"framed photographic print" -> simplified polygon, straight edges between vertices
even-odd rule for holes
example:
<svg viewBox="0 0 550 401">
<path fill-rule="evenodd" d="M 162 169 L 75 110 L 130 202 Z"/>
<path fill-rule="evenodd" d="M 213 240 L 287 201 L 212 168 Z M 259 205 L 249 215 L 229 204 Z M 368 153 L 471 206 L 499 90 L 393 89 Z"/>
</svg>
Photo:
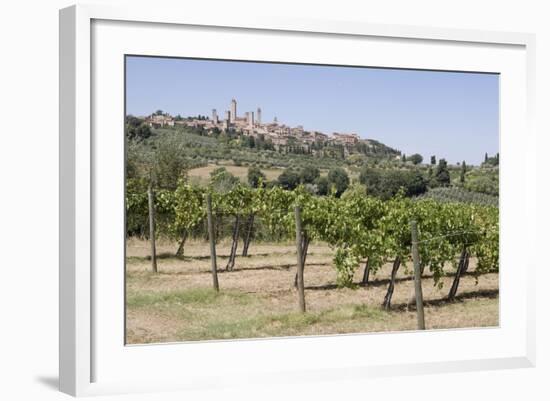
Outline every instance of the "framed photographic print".
<svg viewBox="0 0 550 401">
<path fill-rule="evenodd" d="M 91 6 L 74 6 L 60 13 L 60 201 L 60 390 L 75 395 L 200 388 L 256 382 L 269 384 L 343 377 L 358 379 L 380 376 L 532 366 L 534 362 L 534 302 L 531 248 L 535 218 L 534 135 L 529 127 L 533 84 L 533 39 L 531 35 L 284 19 L 231 20 Z"/>
</svg>

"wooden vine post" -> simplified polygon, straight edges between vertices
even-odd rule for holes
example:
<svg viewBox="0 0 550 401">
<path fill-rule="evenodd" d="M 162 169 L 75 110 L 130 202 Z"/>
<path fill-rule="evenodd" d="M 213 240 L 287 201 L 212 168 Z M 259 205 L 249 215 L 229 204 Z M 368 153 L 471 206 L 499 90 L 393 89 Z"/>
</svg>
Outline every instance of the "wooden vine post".
<svg viewBox="0 0 550 401">
<path fill-rule="evenodd" d="M 391 300 L 393 295 L 397 273 L 400 267 L 401 263 L 401 259 L 399 256 L 395 258 L 392 269 L 391 274 L 390 282 L 382 305 L 384 309 L 389 310 L 391 307 Z"/>
<path fill-rule="evenodd" d="M 212 271 L 213 285 L 215 291 L 219 291 L 219 286 L 217 272 L 216 247 L 215 241 L 213 221 L 212 214 L 212 207 L 211 194 L 207 194 L 206 199 L 207 212 L 208 234 L 210 246 L 211 268 Z"/>
<path fill-rule="evenodd" d="M 366 286 L 369 282 L 370 268 L 369 259 L 367 259 L 367 260 L 365 263 L 364 271 L 363 273 L 362 284 Z"/>
<path fill-rule="evenodd" d="M 248 251 L 250 243 L 252 239 L 252 231 L 253 233 L 255 215 L 251 213 L 248 219 L 246 235 L 244 239 L 242 254 L 244 257 L 248 256 Z"/>
<path fill-rule="evenodd" d="M 303 274 L 304 262 L 302 255 L 303 251 L 302 246 L 302 236 L 301 211 L 299 206 L 295 206 L 296 237 L 297 257 L 297 285 L 298 293 L 299 307 L 301 312 L 305 312 L 306 310 L 304 288 L 304 278 Z"/>
<path fill-rule="evenodd" d="M 456 296 L 461 276 L 466 273 L 469 263 L 469 254 L 467 248 L 464 246 L 461 254 L 457 269 L 451 288 L 449 292 L 448 299 L 450 301 L 454 301 Z"/>
<path fill-rule="evenodd" d="M 420 330 L 425 330 L 425 326 L 424 309 L 421 278 L 422 273 L 421 270 L 418 246 L 418 238 L 417 223 L 413 220 L 411 223 L 412 251 L 412 255 L 414 268 L 414 274 L 415 296 L 416 300 L 417 322 L 417 328 Z"/>
<path fill-rule="evenodd" d="M 154 195 L 152 182 L 150 182 L 148 188 L 148 201 L 149 227 L 149 231 L 151 250 L 151 257 L 152 269 L 154 273 L 158 273 L 157 264 L 156 250 L 155 235 L 155 218 Z"/>
</svg>

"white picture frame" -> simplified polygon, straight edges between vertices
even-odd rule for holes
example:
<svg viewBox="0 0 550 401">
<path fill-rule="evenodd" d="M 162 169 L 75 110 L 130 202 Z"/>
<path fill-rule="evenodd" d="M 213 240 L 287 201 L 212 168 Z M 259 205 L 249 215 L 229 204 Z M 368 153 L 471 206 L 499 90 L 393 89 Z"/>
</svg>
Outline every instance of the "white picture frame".
<svg viewBox="0 0 550 401">
<path fill-rule="evenodd" d="M 258 383 L 279 384 L 295 381 L 352 378 L 358 380 L 370 377 L 535 366 L 534 278 L 535 262 L 531 255 L 536 222 L 535 139 L 532 123 L 534 76 L 534 36 L 530 34 L 380 25 L 366 23 L 265 18 L 226 20 L 222 17 L 185 15 L 165 9 L 115 8 L 104 6 L 79 5 L 60 10 L 60 390 L 75 396 L 101 394 L 235 386 L 253 380 Z M 500 328 L 315 337 L 303 338 L 206 342 L 195 344 L 169 344 L 126 347 L 121 334 L 123 305 L 119 302 L 124 293 L 121 270 L 101 270 L 107 264 L 120 265 L 120 232 L 108 233 L 106 223 L 119 228 L 123 220 L 119 186 L 123 170 L 121 97 L 123 92 L 120 54 L 208 57 L 210 50 L 185 48 L 177 35 L 191 35 L 195 38 L 205 44 L 228 37 L 246 44 L 241 51 L 228 45 L 212 55 L 219 58 L 314 62 L 334 62 L 387 67 L 498 72 L 503 78 L 501 85 L 501 322 Z M 442 347 L 421 360 L 411 349 L 411 340 L 420 348 L 433 343 Z M 272 45 L 269 55 L 253 47 L 257 34 Z M 365 61 L 365 52 L 352 53 L 356 46 L 366 46 L 372 61 Z M 507 274 L 514 265 L 522 270 L 513 280 Z M 119 139 L 98 133 L 120 129 Z M 389 343 L 394 345 L 395 355 L 381 352 Z M 443 346 L 451 341 L 459 345 L 452 351 Z M 326 353 L 322 362 L 314 356 L 322 349 Z M 300 54 L 301 45 L 310 46 L 311 52 Z M 135 369 L 140 364 L 164 369 Z M 365 341 L 372 347 L 368 355 L 363 352 Z M 331 49 L 329 55 L 318 53 L 319 48 Z M 216 356 L 219 363 L 213 367 L 208 361 Z"/>
</svg>

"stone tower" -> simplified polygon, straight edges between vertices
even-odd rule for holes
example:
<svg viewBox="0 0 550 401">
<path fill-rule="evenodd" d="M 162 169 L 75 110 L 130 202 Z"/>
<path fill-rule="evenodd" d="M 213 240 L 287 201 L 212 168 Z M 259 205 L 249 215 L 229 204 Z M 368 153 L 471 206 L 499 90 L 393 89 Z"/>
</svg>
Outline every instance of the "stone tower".
<svg viewBox="0 0 550 401">
<path fill-rule="evenodd" d="M 230 122 L 233 123 L 235 122 L 237 115 L 237 101 L 234 99 L 232 99 L 231 104 L 230 111 L 231 117 Z"/>
<path fill-rule="evenodd" d="M 225 112 L 225 121 L 224 119 L 225 129 L 228 130 L 229 130 L 230 125 L 231 113 L 229 110 Z"/>
<path fill-rule="evenodd" d="M 248 113 L 248 123 L 249 127 L 253 127 L 254 125 L 254 112 L 252 111 Z"/>
</svg>

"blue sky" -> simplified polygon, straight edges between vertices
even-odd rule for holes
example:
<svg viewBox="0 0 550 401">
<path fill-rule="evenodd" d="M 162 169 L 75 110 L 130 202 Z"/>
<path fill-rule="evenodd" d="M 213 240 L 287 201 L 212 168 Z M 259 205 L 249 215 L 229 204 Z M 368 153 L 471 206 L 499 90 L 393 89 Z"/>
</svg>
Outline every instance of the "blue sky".
<svg viewBox="0 0 550 401">
<path fill-rule="evenodd" d="M 128 114 L 146 115 L 160 109 L 174 115 L 209 115 L 214 107 L 222 117 L 232 98 L 236 98 L 238 116 L 261 106 L 263 122 L 272 121 L 276 115 L 279 122 L 293 126 L 303 125 L 306 130 L 318 130 L 324 132 L 356 132 L 363 138 L 376 139 L 407 154 L 420 153 L 427 162 L 431 154 L 446 159 L 451 163 L 465 161 L 469 164 L 480 164 L 486 151 L 490 156 L 499 151 L 499 75 L 486 74 L 301 65 L 140 57 L 130 56 L 126 63 L 126 109 Z"/>
</svg>

